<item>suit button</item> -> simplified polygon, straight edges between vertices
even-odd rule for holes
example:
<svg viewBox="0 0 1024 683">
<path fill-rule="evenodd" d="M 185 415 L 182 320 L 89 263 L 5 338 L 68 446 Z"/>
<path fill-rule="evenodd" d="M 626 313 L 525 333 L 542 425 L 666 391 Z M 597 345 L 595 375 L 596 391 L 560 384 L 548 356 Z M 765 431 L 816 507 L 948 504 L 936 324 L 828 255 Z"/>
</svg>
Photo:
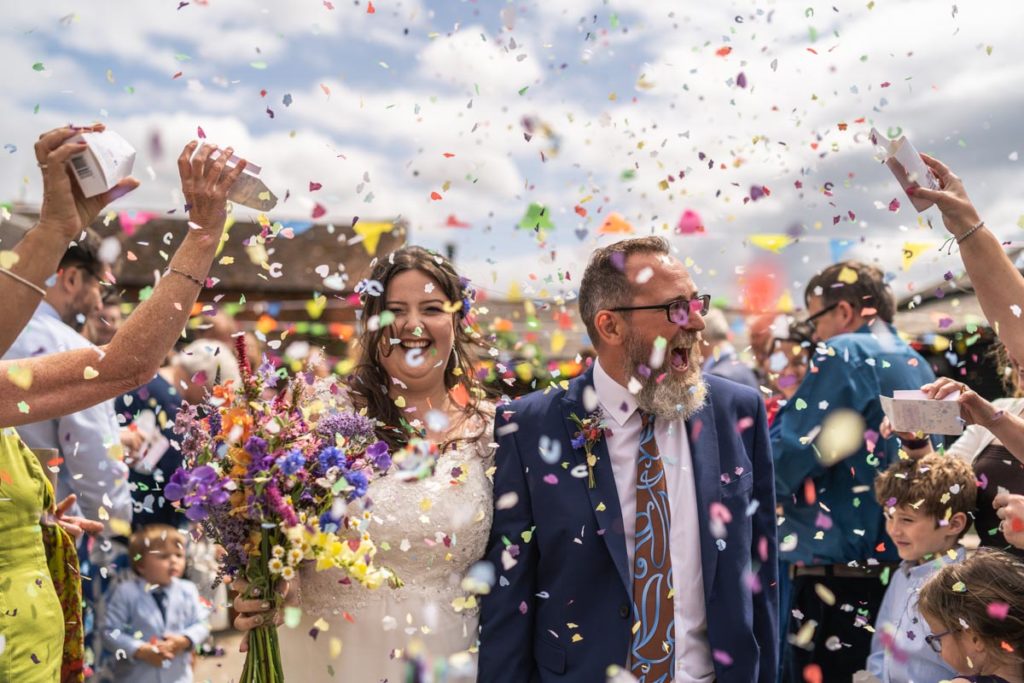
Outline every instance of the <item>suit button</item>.
<svg viewBox="0 0 1024 683">
<path fill-rule="evenodd" d="M 631 611 L 629 605 L 625 604 L 620 605 L 619 612 L 620 617 L 624 619 L 629 617 Z"/>
</svg>

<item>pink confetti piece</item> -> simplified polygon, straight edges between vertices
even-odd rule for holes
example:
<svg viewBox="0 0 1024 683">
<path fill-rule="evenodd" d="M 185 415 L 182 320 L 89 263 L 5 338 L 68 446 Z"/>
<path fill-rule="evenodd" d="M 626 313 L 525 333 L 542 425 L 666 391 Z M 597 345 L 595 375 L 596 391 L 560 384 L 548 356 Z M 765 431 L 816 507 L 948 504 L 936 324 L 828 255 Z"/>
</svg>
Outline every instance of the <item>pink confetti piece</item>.
<svg viewBox="0 0 1024 683">
<path fill-rule="evenodd" d="M 1010 607 L 1009 604 L 1000 602 L 994 602 L 987 605 L 987 612 L 989 617 L 1000 620 L 1001 621 L 1006 619 Z"/>
</svg>

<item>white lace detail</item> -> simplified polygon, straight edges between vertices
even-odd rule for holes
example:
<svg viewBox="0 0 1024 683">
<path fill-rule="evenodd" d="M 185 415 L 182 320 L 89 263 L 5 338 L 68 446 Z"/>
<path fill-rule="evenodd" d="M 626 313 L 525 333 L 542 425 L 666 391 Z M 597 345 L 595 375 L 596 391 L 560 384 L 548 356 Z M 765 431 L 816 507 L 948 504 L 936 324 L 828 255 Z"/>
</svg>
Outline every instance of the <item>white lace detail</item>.
<svg viewBox="0 0 1024 683">
<path fill-rule="evenodd" d="M 484 556 L 492 519 L 493 494 L 489 471 L 494 461 L 492 438 L 493 416 L 484 420 L 473 418 L 465 433 L 478 437 L 461 443 L 440 456 L 433 475 L 421 481 L 407 482 L 385 476 L 371 482 L 368 492 L 374 514 L 370 532 L 379 549 L 375 561 L 392 569 L 404 583 L 403 588 L 393 589 L 385 586 L 372 592 L 357 584 L 343 584 L 344 574 L 335 570 L 318 572 L 311 566 L 300 571 L 301 608 L 306 615 L 328 618 L 340 616 L 344 612 L 357 616 L 371 601 L 406 602 L 431 602 L 443 611 L 456 615 L 452 602 L 466 593 L 459 586 L 466 571 Z"/>
</svg>

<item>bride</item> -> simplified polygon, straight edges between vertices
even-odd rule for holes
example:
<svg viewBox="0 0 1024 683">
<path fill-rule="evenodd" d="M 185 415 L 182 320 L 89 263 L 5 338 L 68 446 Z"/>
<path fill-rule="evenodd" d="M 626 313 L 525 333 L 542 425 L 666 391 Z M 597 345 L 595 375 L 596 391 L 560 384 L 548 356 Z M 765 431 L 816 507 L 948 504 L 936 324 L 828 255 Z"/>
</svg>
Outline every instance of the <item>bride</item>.
<svg viewBox="0 0 1024 683">
<path fill-rule="evenodd" d="M 405 247 L 377 261 L 363 286 L 361 360 L 346 383 L 349 402 L 383 424 L 377 435 L 394 449 L 405 444 L 411 434 L 421 433 L 438 446 L 440 454 L 432 475 L 412 483 L 384 475 L 371 482 L 367 495 L 373 502 L 370 532 L 379 550 L 374 562 L 392 569 L 405 585 L 399 588 L 366 589 L 337 570 L 317 572 L 311 567 L 300 572 L 285 602 L 302 610 L 297 628 L 280 628 L 283 667 L 288 680 L 317 681 L 395 682 L 422 678 L 424 666 L 439 674 L 437 680 L 475 680 L 475 647 L 478 615 L 474 600 L 463 584 L 471 567 L 484 556 L 492 515 L 492 447 L 493 406 L 484 400 L 472 367 L 471 347 L 481 342 L 465 319 L 472 301 L 472 289 L 447 260 L 420 247 Z M 261 612 L 261 601 L 237 599 L 235 626 L 244 632 L 280 616 Z"/>
</svg>

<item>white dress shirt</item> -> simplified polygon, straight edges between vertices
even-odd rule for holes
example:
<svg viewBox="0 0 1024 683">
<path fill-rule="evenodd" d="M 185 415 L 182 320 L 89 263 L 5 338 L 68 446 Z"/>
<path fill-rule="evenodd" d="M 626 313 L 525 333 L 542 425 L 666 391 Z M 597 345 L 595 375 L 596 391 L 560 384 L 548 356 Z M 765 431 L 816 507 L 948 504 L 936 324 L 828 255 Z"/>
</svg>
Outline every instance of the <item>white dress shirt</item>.
<svg viewBox="0 0 1024 683">
<path fill-rule="evenodd" d="M 699 517 L 690 448 L 684 420 L 654 420 L 654 435 L 663 463 L 670 502 L 670 555 L 673 573 L 675 646 L 676 662 L 674 683 L 709 683 L 714 680 L 714 667 L 707 635 L 707 623 L 701 560 Z M 636 515 L 636 472 L 642 422 L 635 397 L 606 373 L 598 359 L 594 369 L 594 385 L 600 405 L 613 433 L 606 439 L 623 519 L 625 541 L 631 573 L 633 567 Z"/>
<path fill-rule="evenodd" d="M 110 520 L 118 520 L 128 525 L 132 516 L 132 503 L 127 478 L 127 467 L 121 460 L 123 450 L 120 441 L 120 428 L 116 419 L 113 399 L 55 419 L 24 425 L 16 428 L 23 441 L 31 448 L 57 448 L 64 461 L 59 468 L 56 492 L 58 501 L 72 493 L 78 495 L 77 504 L 68 512 L 96 520 L 103 520 L 110 532 Z M 92 346 L 89 341 L 61 320 L 57 311 L 44 300 L 3 358 L 8 361 Z M 109 518 L 99 513 L 100 507 L 105 510 Z M 126 533 L 122 527 L 116 533 Z"/>
</svg>

